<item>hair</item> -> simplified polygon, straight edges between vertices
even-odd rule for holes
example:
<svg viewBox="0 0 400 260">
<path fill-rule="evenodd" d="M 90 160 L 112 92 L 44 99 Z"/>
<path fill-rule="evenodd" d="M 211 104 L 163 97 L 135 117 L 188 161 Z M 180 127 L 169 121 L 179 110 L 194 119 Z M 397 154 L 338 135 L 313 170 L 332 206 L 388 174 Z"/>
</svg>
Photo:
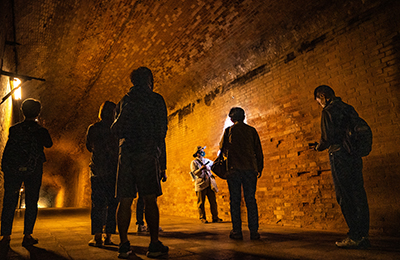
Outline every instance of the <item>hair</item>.
<svg viewBox="0 0 400 260">
<path fill-rule="evenodd" d="M 116 104 L 113 102 L 109 101 L 105 101 L 100 107 L 99 114 L 99 119 L 102 120 L 106 119 L 113 118 L 114 114 L 114 111 L 116 107 Z"/>
<path fill-rule="evenodd" d="M 40 113 L 41 109 L 41 102 L 38 100 L 31 98 L 27 98 L 29 99 L 25 99 L 22 104 L 21 107 L 22 112 L 25 117 L 25 118 L 30 119 L 36 118 Z"/>
<path fill-rule="evenodd" d="M 326 85 L 319 85 L 314 91 L 314 100 L 322 94 L 324 94 L 327 99 L 335 97 L 335 93 L 333 89 L 330 87 Z"/>
<path fill-rule="evenodd" d="M 131 82 L 132 82 L 134 86 L 144 86 L 148 87 L 150 82 L 150 87 L 152 91 L 153 87 L 153 75 L 150 69 L 146 67 L 140 67 L 137 69 L 133 70 L 131 74 L 130 75 Z"/>
<path fill-rule="evenodd" d="M 230 117 L 232 121 L 237 122 L 243 122 L 245 118 L 245 112 L 242 108 L 238 107 L 232 107 L 229 113 L 229 117 Z"/>
</svg>

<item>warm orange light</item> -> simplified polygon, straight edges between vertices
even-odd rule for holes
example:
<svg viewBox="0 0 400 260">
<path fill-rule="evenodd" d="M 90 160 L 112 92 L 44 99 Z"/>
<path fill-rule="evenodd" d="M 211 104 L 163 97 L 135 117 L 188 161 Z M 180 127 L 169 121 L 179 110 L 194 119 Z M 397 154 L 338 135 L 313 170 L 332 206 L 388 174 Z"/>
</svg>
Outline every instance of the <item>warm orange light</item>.
<svg viewBox="0 0 400 260">
<path fill-rule="evenodd" d="M 11 88 L 17 90 L 15 90 L 13 94 L 13 98 L 16 100 L 20 100 L 22 96 L 22 93 L 21 88 L 19 88 L 17 87 L 21 84 L 21 80 L 17 78 L 13 78 L 15 79 L 11 80 Z M 19 89 L 17 89 L 15 88 L 17 88 Z"/>
</svg>

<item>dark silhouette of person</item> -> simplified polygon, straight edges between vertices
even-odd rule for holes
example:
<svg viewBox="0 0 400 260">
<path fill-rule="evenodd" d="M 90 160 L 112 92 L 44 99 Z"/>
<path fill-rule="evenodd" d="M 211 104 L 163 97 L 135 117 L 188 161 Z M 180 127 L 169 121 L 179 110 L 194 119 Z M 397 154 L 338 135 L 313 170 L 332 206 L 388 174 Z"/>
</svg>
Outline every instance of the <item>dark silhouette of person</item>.
<svg viewBox="0 0 400 260">
<path fill-rule="evenodd" d="M 321 85 L 316 88 L 314 92 L 314 98 L 323 109 L 321 117 L 321 138 L 319 143 L 316 143 L 315 150 L 320 151 L 328 149 L 331 171 L 335 188 L 337 201 L 341 208 L 344 217 L 349 228 L 348 237 L 342 241 L 335 242 L 339 248 L 366 248 L 371 245 L 368 238 L 369 228 L 369 208 L 366 193 L 364 188 L 362 171 L 363 165 L 362 158 L 354 154 L 350 154 L 343 146 L 348 118 L 346 115 L 350 115 L 354 117 L 359 117 L 353 107 L 343 102 L 340 97 L 336 97 L 333 89 L 325 85 Z"/>
<path fill-rule="evenodd" d="M 116 210 L 118 205 L 118 201 L 115 197 L 115 189 L 116 175 L 118 160 L 118 140 L 111 132 L 110 128 L 114 120 L 114 115 L 116 104 L 107 100 L 100 106 L 99 117 L 100 121 L 89 126 L 86 135 L 86 147 L 88 151 L 92 153 L 90 165 L 91 175 L 90 179 L 92 192 L 91 195 L 92 204 L 91 213 L 91 232 L 94 237 L 89 243 L 89 246 L 102 247 L 103 243 L 103 227 L 105 223 L 105 232 L 106 236 L 104 241 L 104 245 L 113 245 L 111 239 L 111 235 L 116 233 Z"/>
<path fill-rule="evenodd" d="M 161 95 L 153 92 L 153 76 L 151 70 L 145 67 L 140 67 L 132 72 L 130 77 L 133 85 L 117 106 L 116 118 L 111 128 L 119 138 L 119 159 L 117 177 L 117 195 L 119 202 L 117 213 L 118 228 L 121 241 L 118 258 L 128 258 L 131 253 L 130 244 L 127 234 L 131 218 L 131 205 L 137 193 L 143 198 L 145 205 L 145 217 L 150 233 L 150 242 L 146 256 L 153 258 L 167 255 L 169 248 L 161 243 L 158 238 L 159 226 L 159 211 L 156 198 L 162 194 L 160 180 L 166 181 L 166 162 L 165 139 L 167 128 L 167 111 L 164 99 Z"/>
<path fill-rule="evenodd" d="M 143 198 L 139 197 L 138 197 L 136 205 L 136 219 L 137 231 L 138 233 L 143 232 L 148 232 L 149 230 L 147 226 L 145 225 L 144 220 L 144 215 L 145 209 L 144 211 L 145 206 Z M 163 230 L 160 225 L 159 227 L 159 232 L 162 232 Z"/>
<path fill-rule="evenodd" d="M 232 107 L 229 113 L 229 117 L 234 124 L 226 129 L 220 143 L 220 149 L 227 158 L 227 167 L 229 171 L 229 175 L 227 178 L 228 187 L 230 195 L 230 205 L 232 224 L 233 227 L 229 237 L 232 239 L 243 239 L 242 230 L 241 212 L 240 208 L 241 200 L 241 188 L 243 187 L 244 198 L 246 203 L 248 218 L 248 227 L 250 231 L 250 239 L 255 240 L 261 239 L 258 230 L 259 226 L 258 217 L 258 210 L 255 195 L 257 183 L 257 178 L 260 178 L 263 170 L 263 152 L 259 136 L 255 128 L 244 123 L 245 115 L 245 111 L 239 107 Z"/>
<path fill-rule="evenodd" d="M 212 166 L 213 162 L 205 157 L 205 146 L 197 146 L 193 155 L 195 158 L 191 163 L 190 167 L 192 173 L 194 177 L 195 190 L 197 198 L 198 198 L 197 203 L 199 214 L 199 218 L 202 223 L 208 223 L 206 217 L 205 206 L 205 198 L 207 197 L 210 205 L 210 209 L 212 216 L 212 222 L 216 223 L 223 221 L 218 216 L 218 211 L 215 191 L 212 189 L 211 178 L 213 178 L 210 167 Z"/>
<path fill-rule="evenodd" d="M 26 207 L 24 219 L 24 235 L 22 243 L 23 246 L 31 246 L 38 243 L 38 239 L 32 237 L 33 229 L 37 218 L 39 194 L 42 181 L 43 169 L 43 164 L 46 160 L 43 147 L 50 148 L 53 144 L 51 137 L 47 129 L 41 126 L 37 121 L 39 115 L 41 110 L 41 105 L 40 101 L 30 98 L 23 101 L 21 108 L 24 117 L 23 121 L 10 127 L 9 132 L 9 136 L 3 153 L 2 162 L 2 170 L 4 174 L 4 191 L 3 206 L 1 220 L 1 227 L 2 243 L 10 243 L 15 209 L 18 203 L 20 189 L 23 182 L 25 187 L 25 201 Z"/>
</svg>

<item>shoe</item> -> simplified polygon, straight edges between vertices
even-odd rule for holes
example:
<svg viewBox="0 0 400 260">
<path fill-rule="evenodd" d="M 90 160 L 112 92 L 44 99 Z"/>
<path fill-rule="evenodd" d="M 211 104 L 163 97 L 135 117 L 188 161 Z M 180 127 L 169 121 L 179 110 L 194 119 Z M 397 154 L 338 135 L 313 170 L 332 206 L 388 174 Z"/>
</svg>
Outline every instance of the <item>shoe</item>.
<svg viewBox="0 0 400 260">
<path fill-rule="evenodd" d="M 218 223 L 223 222 L 223 220 L 219 218 L 215 219 L 213 219 L 212 222 L 214 223 Z"/>
<path fill-rule="evenodd" d="M 255 231 L 256 232 L 250 232 L 250 239 L 253 240 L 259 240 L 260 239 L 260 235 L 259 232 Z"/>
<path fill-rule="evenodd" d="M 24 237 L 23 239 L 22 246 L 25 247 L 31 246 L 37 244 L 38 244 L 38 239 L 36 239 L 31 236 L 29 237 Z"/>
<path fill-rule="evenodd" d="M 209 222 L 205 219 L 200 219 L 201 223 L 205 224 Z"/>
<path fill-rule="evenodd" d="M 144 232 L 148 231 L 148 227 L 147 227 L 144 225 L 138 224 L 137 232 Z"/>
<path fill-rule="evenodd" d="M 120 244 L 118 251 L 118 258 L 127 259 L 132 252 L 132 250 L 130 248 L 130 242 L 128 241 L 122 244 Z"/>
<path fill-rule="evenodd" d="M 150 258 L 157 258 L 162 257 L 167 255 L 169 250 L 168 246 L 165 246 L 159 241 L 155 243 L 150 243 L 146 256 Z"/>
<path fill-rule="evenodd" d="M 363 237 L 363 238 L 357 241 L 351 239 L 351 238 L 348 237 L 342 241 L 340 241 L 336 242 L 336 246 L 340 248 L 349 249 L 366 249 L 370 247 L 370 242 L 368 238 L 367 237 Z"/>
<path fill-rule="evenodd" d="M 97 247 L 101 248 L 103 244 L 103 242 L 100 238 L 100 240 L 97 240 L 93 238 L 93 239 L 89 241 L 88 245 L 93 247 Z"/>
<path fill-rule="evenodd" d="M 229 237 L 229 238 L 237 240 L 242 240 L 243 238 L 242 232 L 241 231 L 239 232 L 232 230 L 231 231 Z"/>
</svg>

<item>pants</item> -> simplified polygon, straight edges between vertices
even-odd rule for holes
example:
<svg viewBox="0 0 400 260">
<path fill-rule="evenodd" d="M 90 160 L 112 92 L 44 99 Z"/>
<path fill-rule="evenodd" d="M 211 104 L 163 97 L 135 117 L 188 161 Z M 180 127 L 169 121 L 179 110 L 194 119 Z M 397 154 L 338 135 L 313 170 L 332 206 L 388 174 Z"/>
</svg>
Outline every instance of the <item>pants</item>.
<svg viewBox="0 0 400 260">
<path fill-rule="evenodd" d="M 369 208 L 366 193 L 364 188 L 362 170 L 363 166 L 361 157 L 355 157 L 350 155 L 342 149 L 336 152 L 333 152 L 329 154 L 332 175 L 335 188 L 337 201 L 341 208 L 344 217 L 349 228 L 348 236 L 354 240 L 359 240 L 363 237 L 367 237 L 369 232 Z"/>
<path fill-rule="evenodd" d="M 210 186 L 200 191 L 196 191 L 197 199 L 198 197 L 197 203 L 200 219 L 206 219 L 206 215 L 204 206 L 205 204 L 206 195 L 210 204 L 210 208 L 213 220 L 218 220 L 218 211 L 217 206 L 215 193 L 211 188 Z"/>
<path fill-rule="evenodd" d="M 91 229 L 92 235 L 99 233 L 103 233 L 103 227 L 105 224 L 105 233 L 110 234 L 116 234 L 116 212 L 118 204 L 118 201 L 115 197 L 115 177 L 111 176 L 109 178 L 95 177 L 91 177 L 91 183 L 92 191 L 91 198 L 92 202 L 91 217 Z"/>
<path fill-rule="evenodd" d="M 235 232 L 242 232 L 241 209 L 241 189 L 243 186 L 244 198 L 246 203 L 248 218 L 248 227 L 251 232 L 257 232 L 259 227 L 258 218 L 258 210 L 255 195 L 257 183 L 257 173 L 254 171 L 239 170 L 235 170 L 227 179 L 230 196 L 230 205 L 232 225 Z"/>
<path fill-rule="evenodd" d="M 11 235 L 14 217 L 14 213 L 18 203 L 19 194 L 22 183 L 24 183 L 25 189 L 25 202 L 26 206 L 24 220 L 24 234 L 28 235 L 33 233 L 33 229 L 37 218 L 39 194 L 42 180 L 43 166 L 41 163 L 37 168 L 34 173 L 26 176 L 6 173 L 4 173 L 4 189 L 3 206 L 1 220 L 1 235 Z"/>
</svg>

